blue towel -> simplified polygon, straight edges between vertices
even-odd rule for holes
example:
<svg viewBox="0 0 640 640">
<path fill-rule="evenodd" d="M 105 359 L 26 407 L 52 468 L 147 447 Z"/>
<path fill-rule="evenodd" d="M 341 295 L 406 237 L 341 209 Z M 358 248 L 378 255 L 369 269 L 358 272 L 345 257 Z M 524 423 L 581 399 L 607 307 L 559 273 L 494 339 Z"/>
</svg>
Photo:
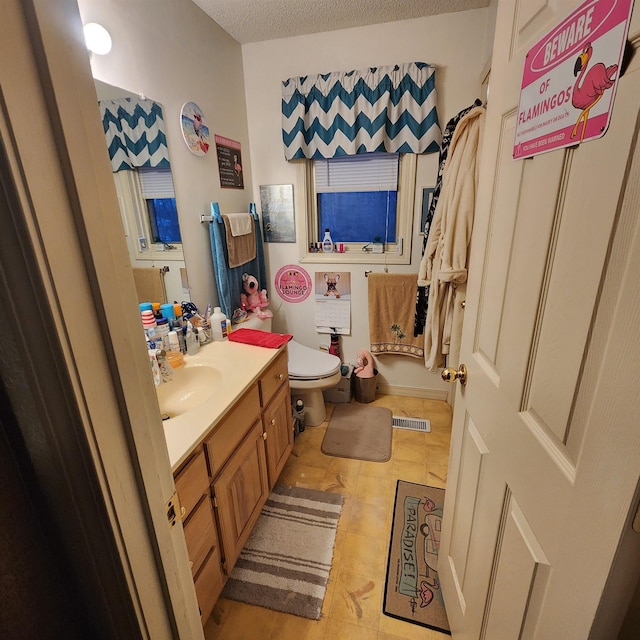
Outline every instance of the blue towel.
<svg viewBox="0 0 640 640">
<path fill-rule="evenodd" d="M 242 291 L 242 273 L 249 273 L 257 278 L 260 288 L 268 290 L 268 286 L 261 227 L 252 204 L 256 243 L 256 256 L 252 261 L 234 268 L 228 268 L 228 252 L 225 227 L 217 203 L 211 203 L 211 214 L 213 219 L 210 225 L 210 236 L 214 273 L 218 291 L 219 305 L 226 316 L 231 319 L 234 310 L 240 307 L 240 295 Z"/>
</svg>

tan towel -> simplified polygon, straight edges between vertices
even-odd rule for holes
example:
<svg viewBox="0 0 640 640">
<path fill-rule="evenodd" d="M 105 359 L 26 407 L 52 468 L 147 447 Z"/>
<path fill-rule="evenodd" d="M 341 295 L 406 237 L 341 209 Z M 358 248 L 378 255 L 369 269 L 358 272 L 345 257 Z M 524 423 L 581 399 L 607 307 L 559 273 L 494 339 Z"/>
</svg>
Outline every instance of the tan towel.
<svg viewBox="0 0 640 640">
<path fill-rule="evenodd" d="M 226 215 L 231 231 L 232 236 L 236 237 L 248 234 L 253 231 L 253 216 L 249 213 L 232 213 Z"/>
<path fill-rule="evenodd" d="M 413 337 L 414 318 L 417 284 L 417 274 L 397 274 L 371 273 L 368 277 L 368 309 L 371 352 L 375 355 L 393 354 L 410 356 L 418 358 L 424 358 L 424 337 Z"/>
<path fill-rule="evenodd" d="M 164 275 L 160 268 L 133 268 L 135 286 L 139 302 L 166 302 L 166 297 Z"/>
<path fill-rule="evenodd" d="M 250 233 L 242 235 L 234 236 L 232 232 L 232 222 L 227 214 L 222 215 L 225 227 L 227 247 L 228 251 L 228 264 L 229 268 L 240 266 L 255 259 L 256 255 L 256 240 L 254 222 L 252 218 L 252 227 Z"/>
</svg>

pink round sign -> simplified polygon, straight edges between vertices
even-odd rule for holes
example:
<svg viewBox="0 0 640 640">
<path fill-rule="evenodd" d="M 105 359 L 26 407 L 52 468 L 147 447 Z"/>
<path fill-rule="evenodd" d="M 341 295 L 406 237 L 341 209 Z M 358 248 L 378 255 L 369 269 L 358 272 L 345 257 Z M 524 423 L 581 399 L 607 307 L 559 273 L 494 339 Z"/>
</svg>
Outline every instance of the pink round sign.
<svg viewBox="0 0 640 640">
<path fill-rule="evenodd" d="M 297 265 L 288 265 L 279 269 L 275 277 L 275 287 L 278 294 L 282 299 L 288 302 L 296 303 L 304 301 L 311 293 L 312 289 L 312 282 L 309 274 L 303 269 Z"/>
</svg>

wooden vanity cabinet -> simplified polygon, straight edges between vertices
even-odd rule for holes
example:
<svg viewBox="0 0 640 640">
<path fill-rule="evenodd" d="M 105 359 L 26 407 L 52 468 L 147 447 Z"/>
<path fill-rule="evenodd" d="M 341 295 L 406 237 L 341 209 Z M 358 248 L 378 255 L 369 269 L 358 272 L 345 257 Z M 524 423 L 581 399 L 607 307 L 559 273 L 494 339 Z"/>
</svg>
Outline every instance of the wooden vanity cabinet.
<svg viewBox="0 0 640 640">
<path fill-rule="evenodd" d="M 183 508 L 183 522 L 198 602 L 203 623 L 207 620 L 238 557 L 293 447 L 293 429 L 288 378 L 287 353 L 283 348 L 275 359 L 244 392 L 220 421 L 203 440 L 175 475 L 176 488 Z"/>
</svg>

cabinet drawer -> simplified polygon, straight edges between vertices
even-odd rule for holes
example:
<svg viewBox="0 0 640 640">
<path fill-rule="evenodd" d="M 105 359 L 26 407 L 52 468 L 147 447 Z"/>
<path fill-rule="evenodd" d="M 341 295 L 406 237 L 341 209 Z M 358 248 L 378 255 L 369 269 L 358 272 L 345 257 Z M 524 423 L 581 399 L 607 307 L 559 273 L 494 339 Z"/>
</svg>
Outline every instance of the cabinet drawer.
<svg viewBox="0 0 640 640">
<path fill-rule="evenodd" d="M 286 347 L 280 354 L 263 375 L 259 379 L 261 399 L 261 406 L 265 407 L 269 402 L 278 389 L 288 378 L 288 360 Z"/>
<path fill-rule="evenodd" d="M 184 531 L 192 573 L 193 577 L 197 574 L 205 559 L 212 548 L 218 548 L 218 541 L 213 512 L 212 502 L 209 496 L 207 495 L 202 497 L 201 501 L 184 524 Z"/>
<path fill-rule="evenodd" d="M 215 548 L 207 558 L 204 563 L 201 570 L 194 580 L 195 589 L 201 617 L 202 624 L 204 625 L 211 614 L 224 585 L 224 577 L 222 571 L 219 549 Z"/>
<path fill-rule="evenodd" d="M 187 517 L 199 501 L 203 494 L 208 493 L 209 483 L 206 462 L 203 449 L 199 448 L 196 453 L 179 471 L 175 477 L 175 482 L 176 488 L 185 517 Z"/>
<path fill-rule="evenodd" d="M 240 443 L 255 421 L 260 412 L 260 399 L 257 385 L 253 385 L 237 403 L 231 411 L 215 429 L 213 433 L 208 437 L 204 444 L 209 464 L 209 473 L 212 478 L 217 474 Z"/>
</svg>

